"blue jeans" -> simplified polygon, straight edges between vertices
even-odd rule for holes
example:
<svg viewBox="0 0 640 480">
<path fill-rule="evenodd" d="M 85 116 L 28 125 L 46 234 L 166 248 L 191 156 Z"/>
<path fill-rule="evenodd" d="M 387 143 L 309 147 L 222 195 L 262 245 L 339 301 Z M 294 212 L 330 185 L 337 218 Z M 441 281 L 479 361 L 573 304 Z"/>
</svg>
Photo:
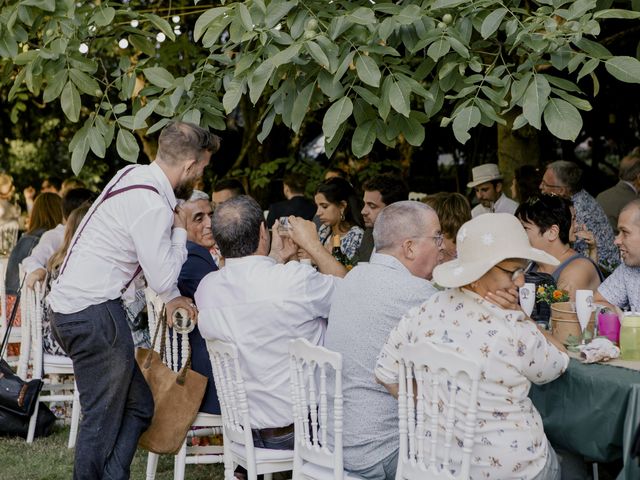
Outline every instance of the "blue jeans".
<svg viewBox="0 0 640 480">
<path fill-rule="evenodd" d="M 252 430 L 253 443 L 256 448 L 264 448 L 276 450 L 293 450 L 295 442 L 294 432 L 293 431 L 276 436 L 265 436 L 261 435 L 259 430 Z"/>
<path fill-rule="evenodd" d="M 54 313 L 52 329 L 57 340 L 72 360 L 83 415 L 76 445 L 73 480 L 128 479 L 130 475 L 130 467 L 140 435 L 148 428 L 154 411 L 153 399 L 150 390 L 135 361 L 133 341 L 124 310 L 119 300 L 111 300 L 72 314 Z"/>
</svg>

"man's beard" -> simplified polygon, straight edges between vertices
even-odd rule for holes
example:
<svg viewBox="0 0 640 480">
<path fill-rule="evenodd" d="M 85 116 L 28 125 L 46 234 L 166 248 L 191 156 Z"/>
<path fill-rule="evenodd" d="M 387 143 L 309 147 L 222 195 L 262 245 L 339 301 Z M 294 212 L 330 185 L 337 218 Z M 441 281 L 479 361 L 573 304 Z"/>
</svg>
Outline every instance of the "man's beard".
<svg viewBox="0 0 640 480">
<path fill-rule="evenodd" d="M 197 179 L 189 179 L 176 186 L 173 191 L 175 195 L 178 199 L 188 200 L 191 196 L 193 192 Z"/>
</svg>

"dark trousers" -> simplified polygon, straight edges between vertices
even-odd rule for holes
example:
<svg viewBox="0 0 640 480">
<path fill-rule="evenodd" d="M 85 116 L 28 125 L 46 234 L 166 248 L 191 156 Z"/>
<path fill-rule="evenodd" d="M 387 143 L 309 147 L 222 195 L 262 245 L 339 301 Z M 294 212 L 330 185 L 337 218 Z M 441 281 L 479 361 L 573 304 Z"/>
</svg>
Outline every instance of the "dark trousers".
<svg viewBox="0 0 640 480">
<path fill-rule="evenodd" d="M 52 329 L 57 340 L 72 360 L 83 415 L 76 444 L 73 480 L 128 479 L 130 475 L 130 467 L 140 435 L 148 428 L 154 411 L 153 399 L 150 390 L 135 361 L 133 341 L 121 301 L 114 300 L 91 306 L 74 314 L 54 314 Z"/>
</svg>

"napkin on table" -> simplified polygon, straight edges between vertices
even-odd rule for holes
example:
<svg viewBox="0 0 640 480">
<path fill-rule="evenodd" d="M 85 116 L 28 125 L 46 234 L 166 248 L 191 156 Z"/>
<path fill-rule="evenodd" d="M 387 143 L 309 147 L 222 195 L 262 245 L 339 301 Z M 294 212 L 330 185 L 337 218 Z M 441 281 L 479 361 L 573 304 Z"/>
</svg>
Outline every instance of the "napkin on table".
<svg viewBox="0 0 640 480">
<path fill-rule="evenodd" d="M 611 342 L 608 338 L 599 337 L 594 339 L 588 344 L 579 346 L 580 355 L 584 363 L 593 363 L 618 358 L 620 354 L 620 349 Z"/>
</svg>

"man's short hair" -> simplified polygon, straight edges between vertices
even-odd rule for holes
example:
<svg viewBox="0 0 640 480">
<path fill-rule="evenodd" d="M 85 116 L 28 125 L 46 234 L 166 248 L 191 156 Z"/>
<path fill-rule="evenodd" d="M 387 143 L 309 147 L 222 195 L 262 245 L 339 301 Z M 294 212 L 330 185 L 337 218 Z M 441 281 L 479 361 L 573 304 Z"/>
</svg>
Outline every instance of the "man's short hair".
<svg viewBox="0 0 640 480">
<path fill-rule="evenodd" d="M 553 170 L 559 182 L 570 190 L 571 194 L 575 194 L 582 189 L 582 170 L 576 163 L 564 160 L 560 160 L 548 164 L 547 167 Z"/>
<path fill-rule="evenodd" d="M 402 242 L 408 238 L 423 236 L 425 230 L 429 212 L 433 212 L 435 218 L 437 216 L 435 210 L 424 203 L 406 200 L 393 203 L 383 208 L 377 217 L 374 225 L 373 232 L 374 243 L 377 251 L 381 251 L 393 248 L 402 244 Z"/>
<path fill-rule="evenodd" d="M 635 181 L 640 173 L 640 154 L 638 155 L 629 155 L 623 158 L 620 164 L 619 174 L 619 178 L 624 181 L 632 182 Z"/>
<path fill-rule="evenodd" d="M 87 188 L 76 188 L 65 191 L 62 202 L 63 210 L 63 215 L 66 220 L 73 210 L 74 210 L 86 202 L 91 203 L 96 198 L 96 194 Z"/>
<path fill-rule="evenodd" d="M 634 199 L 628 203 L 622 208 L 621 213 L 626 211 L 629 210 L 635 210 L 634 222 L 638 224 L 640 224 L 640 199 Z"/>
<path fill-rule="evenodd" d="M 380 192 L 383 201 L 385 205 L 408 199 L 409 190 L 407 185 L 401 177 L 390 174 L 379 174 L 366 181 L 363 186 L 363 191 L 376 191 Z"/>
<path fill-rule="evenodd" d="M 206 193 L 200 190 L 193 190 L 193 191 L 187 202 L 193 202 L 203 200 L 209 201 L 210 199 L 209 195 Z"/>
<path fill-rule="evenodd" d="M 175 165 L 180 163 L 185 160 L 198 159 L 203 151 L 210 151 L 212 154 L 218 151 L 220 144 L 220 139 L 209 131 L 191 123 L 185 122 L 171 122 L 162 131 L 159 137 L 158 144 L 158 157 L 167 163 Z"/>
<path fill-rule="evenodd" d="M 47 187 L 51 187 L 58 191 L 61 189 L 62 182 L 61 178 L 60 178 L 56 176 L 47 176 L 42 180 L 42 184 L 41 185 L 47 182 Z"/>
<path fill-rule="evenodd" d="M 219 192 L 225 190 L 229 190 L 233 192 L 234 196 L 245 195 L 246 193 L 243 184 L 237 179 L 230 178 L 220 180 L 214 185 L 213 192 Z"/>
<path fill-rule="evenodd" d="M 292 193 L 299 194 L 303 194 L 307 183 L 307 179 L 305 176 L 298 173 L 287 173 L 283 178 L 283 184 L 289 187 Z"/>
<path fill-rule="evenodd" d="M 434 209 L 439 219 L 442 232 L 446 237 L 455 241 L 457 233 L 461 226 L 472 218 L 470 205 L 466 197 L 460 193 L 450 192 L 439 192 L 428 196 L 422 201 Z"/>
<path fill-rule="evenodd" d="M 258 248 L 260 239 L 260 226 L 265 222 L 263 212 L 256 200 L 246 195 L 241 195 L 232 198 L 218 205 L 213 214 L 212 227 L 214 239 L 223 257 L 228 258 L 239 258 L 254 254 Z"/>
</svg>

